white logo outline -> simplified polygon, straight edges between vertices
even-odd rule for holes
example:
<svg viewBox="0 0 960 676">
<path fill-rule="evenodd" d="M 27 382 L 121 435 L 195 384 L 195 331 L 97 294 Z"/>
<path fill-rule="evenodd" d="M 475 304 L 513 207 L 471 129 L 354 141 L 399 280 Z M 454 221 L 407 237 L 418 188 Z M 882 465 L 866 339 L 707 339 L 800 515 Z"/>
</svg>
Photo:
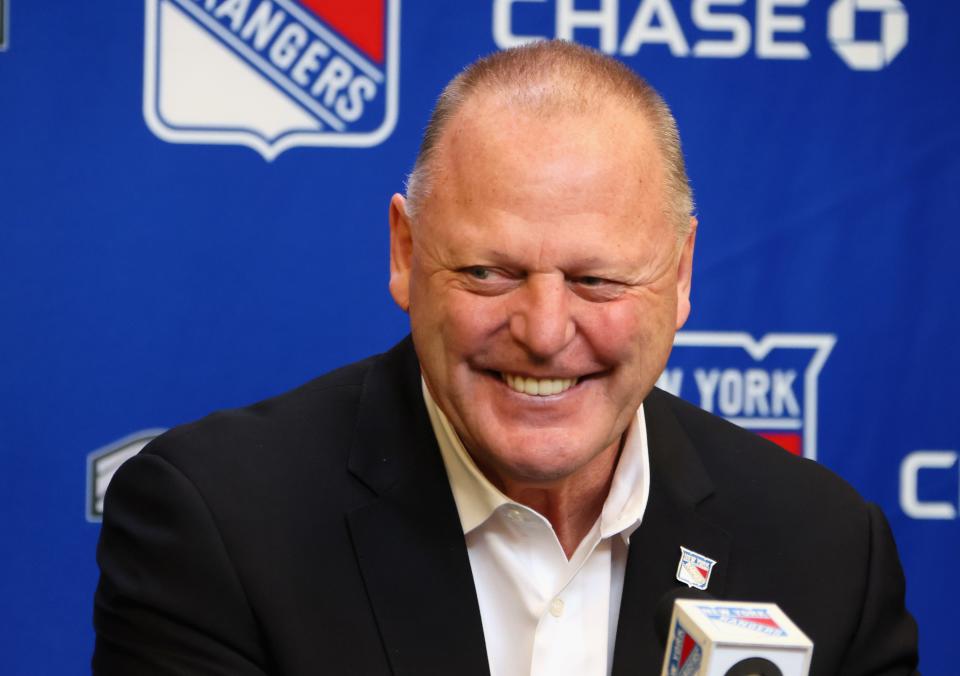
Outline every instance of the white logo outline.
<svg viewBox="0 0 960 676">
<path fill-rule="evenodd" d="M 399 83 L 400 0 L 387 0 L 387 37 L 385 109 L 383 121 L 375 130 L 367 132 L 354 132 L 300 131 L 284 134 L 274 141 L 268 141 L 253 131 L 179 128 L 167 124 L 160 113 L 157 93 L 159 85 L 158 39 L 160 8 L 166 2 L 185 8 L 190 6 L 175 0 L 146 0 L 144 54 L 143 114 L 148 127 L 158 138 L 170 143 L 228 145 L 246 146 L 258 152 L 266 161 L 271 162 L 283 152 L 295 147 L 370 147 L 379 145 L 394 132 L 398 116 Z M 304 9 L 291 9 L 291 14 L 304 15 Z M 293 6 L 292 0 L 277 0 L 288 5 Z M 339 42 L 334 36 L 332 42 Z"/>
<path fill-rule="evenodd" d="M 908 43 L 908 12 L 900 0 L 835 0 L 828 12 L 828 39 L 834 50 L 851 69 L 865 71 L 878 71 L 889 65 Z M 855 35 L 856 16 L 859 11 L 881 12 L 881 41 L 869 40 L 856 40 Z"/>
<path fill-rule="evenodd" d="M 9 28 L 10 12 L 9 8 L 10 0 L 0 0 L 0 53 L 9 50 Z"/>
<path fill-rule="evenodd" d="M 102 503 L 107 487 L 115 472 L 123 462 L 135 455 L 153 439 L 167 430 L 163 428 L 147 428 L 127 435 L 95 450 L 87 454 L 87 478 L 85 496 L 85 514 L 87 522 L 96 523 L 102 521 Z"/>
<path fill-rule="evenodd" d="M 803 457 L 813 460 L 817 460 L 817 449 L 816 445 L 818 424 L 817 408 L 818 396 L 818 378 L 837 340 L 835 334 L 795 333 L 768 333 L 757 341 L 751 334 L 743 332 L 692 331 L 680 331 L 675 335 L 674 346 L 741 348 L 756 361 L 760 361 L 776 348 L 813 349 L 814 354 L 804 371 L 803 418 Z M 733 419 L 734 423 L 744 427 L 743 420 Z"/>
</svg>

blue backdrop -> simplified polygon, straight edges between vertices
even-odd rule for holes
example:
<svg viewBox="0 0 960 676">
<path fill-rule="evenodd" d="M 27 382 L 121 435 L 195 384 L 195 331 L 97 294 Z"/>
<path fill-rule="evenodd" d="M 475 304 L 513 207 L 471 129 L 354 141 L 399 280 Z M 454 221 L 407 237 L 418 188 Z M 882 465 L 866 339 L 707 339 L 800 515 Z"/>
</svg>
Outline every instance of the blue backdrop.
<svg viewBox="0 0 960 676">
<path fill-rule="evenodd" d="M 387 295 L 387 201 L 404 183 L 432 102 L 447 79 L 477 56 L 534 36 L 571 38 L 617 54 L 661 90 L 678 117 L 700 217 L 691 318 L 661 384 L 838 472 L 887 512 L 908 577 L 908 603 L 920 622 L 923 673 L 951 674 L 958 535 L 958 319 L 956 264 L 960 235 L 952 220 L 960 211 L 960 96 L 958 86 L 960 4 L 901 0 L 476 0 L 458 3 L 405 0 L 131 0 L 98 3 L 4 0 L 0 68 L 0 330 L 3 551 L 0 566 L 5 674 L 85 673 L 92 646 L 91 612 L 100 499 L 113 468 L 160 429 L 280 392 L 347 361 L 384 349 L 406 333 L 406 320 Z"/>
</svg>

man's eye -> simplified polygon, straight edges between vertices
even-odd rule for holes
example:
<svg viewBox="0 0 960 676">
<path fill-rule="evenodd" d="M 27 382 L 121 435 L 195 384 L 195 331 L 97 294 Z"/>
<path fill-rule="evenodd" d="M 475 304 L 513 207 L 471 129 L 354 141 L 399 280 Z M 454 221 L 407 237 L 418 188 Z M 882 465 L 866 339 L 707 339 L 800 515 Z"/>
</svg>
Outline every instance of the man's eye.
<svg viewBox="0 0 960 676">
<path fill-rule="evenodd" d="M 627 288 L 623 283 L 602 277 L 592 276 L 582 276 L 573 279 L 572 290 L 584 299 L 596 302 L 604 302 L 616 299 L 622 295 Z"/>
<path fill-rule="evenodd" d="M 474 266 L 466 269 L 465 272 L 471 277 L 478 280 L 485 280 L 489 278 L 492 272 L 487 268 L 478 266 Z"/>
<path fill-rule="evenodd" d="M 580 285 L 593 287 L 602 285 L 606 281 L 601 278 L 590 276 L 584 276 L 586 277 L 581 277 L 576 280 Z"/>
</svg>

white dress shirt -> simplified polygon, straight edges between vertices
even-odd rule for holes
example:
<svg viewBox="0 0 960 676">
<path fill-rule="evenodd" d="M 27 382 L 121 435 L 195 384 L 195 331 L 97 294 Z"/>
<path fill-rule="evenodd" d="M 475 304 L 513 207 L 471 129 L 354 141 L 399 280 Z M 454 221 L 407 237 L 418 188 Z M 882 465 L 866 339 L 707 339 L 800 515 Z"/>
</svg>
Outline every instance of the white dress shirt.
<svg viewBox="0 0 960 676">
<path fill-rule="evenodd" d="M 491 676 L 605 676 L 610 674 L 630 535 L 640 524 L 647 502 L 649 490 L 649 467 L 646 432 L 642 405 L 630 425 L 602 513 L 568 561 L 550 522 L 537 512 L 506 497 L 480 471 L 423 383 L 423 394 L 460 516 L 477 593 Z"/>
</svg>

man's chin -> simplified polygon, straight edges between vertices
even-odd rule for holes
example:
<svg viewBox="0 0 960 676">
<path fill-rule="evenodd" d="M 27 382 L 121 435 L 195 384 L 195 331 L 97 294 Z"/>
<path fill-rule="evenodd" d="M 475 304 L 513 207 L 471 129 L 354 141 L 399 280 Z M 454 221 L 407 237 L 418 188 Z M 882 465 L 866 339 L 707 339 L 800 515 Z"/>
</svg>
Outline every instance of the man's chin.
<svg viewBox="0 0 960 676">
<path fill-rule="evenodd" d="M 551 485 L 574 475 L 605 450 L 591 447 L 570 445 L 569 435 L 561 439 L 539 438 L 514 439 L 510 442 L 487 445 L 488 450 L 481 454 L 471 453 L 481 470 L 490 478 L 491 473 L 511 482 L 535 485 Z"/>
</svg>

